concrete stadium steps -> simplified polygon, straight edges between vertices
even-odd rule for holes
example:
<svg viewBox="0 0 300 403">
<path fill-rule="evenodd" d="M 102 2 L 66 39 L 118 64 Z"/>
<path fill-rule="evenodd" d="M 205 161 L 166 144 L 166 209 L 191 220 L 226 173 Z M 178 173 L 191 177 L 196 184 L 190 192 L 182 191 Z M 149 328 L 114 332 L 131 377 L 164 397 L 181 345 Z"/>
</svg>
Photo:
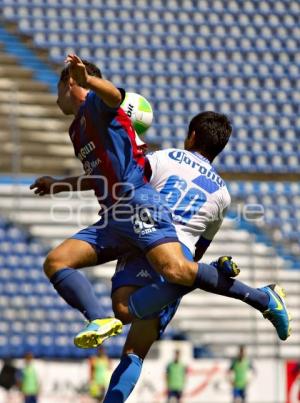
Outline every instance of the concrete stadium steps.
<svg viewBox="0 0 300 403">
<path fill-rule="evenodd" d="M 38 99 L 32 102 L 36 103 L 28 104 L 20 104 L 17 95 L 15 98 L 12 94 L 10 97 L 10 103 L 0 104 L 0 115 L 5 116 L 11 115 L 21 117 L 32 117 L 34 118 L 38 116 L 40 118 L 60 118 L 61 113 L 58 108 L 54 105 L 50 106 L 46 105 L 37 105 Z"/>
<path fill-rule="evenodd" d="M 16 77 L 21 78 L 27 78 L 31 79 L 33 78 L 33 74 L 32 70 L 13 64 L 9 65 L 5 64 L 3 66 L 1 62 L 0 67 L 0 76 L 3 77 L 11 78 L 12 79 Z"/>
<path fill-rule="evenodd" d="M 58 114 L 60 116 L 59 110 L 57 109 L 56 102 L 57 98 L 55 95 L 48 93 L 40 93 L 36 94 L 35 92 L 29 92 L 18 90 L 19 91 L 14 93 L 14 101 L 20 106 L 36 105 L 37 100 L 38 102 L 37 106 L 47 106 L 47 108 L 55 110 Z M 3 87 L 2 89 L 0 84 L 0 102 L 7 102 L 7 94 L 3 92 Z"/>
<path fill-rule="evenodd" d="M 21 130 L 18 134 L 22 140 L 26 141 L 33 144 L 40 144 L 45 146 L 49 145 L 49 136 L 51 139 L 51 146 L 56 146 L 65 145 L 69 146 L 70 138 L 69 140 L 69 135 L 65 133 L 63 134 L 59 132 L 57 133 L 49 131 L 27 130 Z M 0 129 L 0 135 L 1 141 L 11 141 L 11 135 L 8 133 Z"/>
<path fill-rule="evenodd" d="M 74 157 L 74 151 L 68 135 L 68 129 L 71 119 L 63 115 L 56 104 L 56 96 L 50 93 L 48 85 L 35 80 L 33 70 L 18 65 L 18 59 L 4 52 L 4 47 L 0 47 L 0 140 L 2 145 L 3 155 L 0 161 L 0 171 L 10 173 L 17 167 L 24 173 L 37 173 L 55 175 L 63 175 L 68 173 L 81 171 L 81 164 Z M 17 149 L 18 156 L 14 157 Z"/>
<path fill-rule="evenodd" d="M 17 90 L 22 91 L 28 91 L 29 94 L 42 92 L 46 93 L 48 92 L 48 88 L 47 84 L 31 79 L 23 79 L 20 77 L 16 77 L 13 79 L 5 77 L 0 77 L 0 91 L 6 90 L 7 91 Z"/>
<path fill-rule="evenodd" d="M 0 45 L 0 57 L 2 68 L 5 68 L 5 66 L 9 66 L 18 64 L 18 58 L 10 54 L 5 53 L 1 47 Z"/>
<path fill-rule="evenodd" d="M 54 175 L 61 175 L 64 173 L 68 176 L 72 171 L 73 173 L 78 166 L 71 161 L 63 161 L 58 165 L 57 161 L 50 156 L 46 157 L 42 156 L 36 157 L 31 155 L 27 156 L 23 156 L 19 158 L 17 163 L 19 168 L 21 169 L 23 173 L 28 173 L 37 172 L 41 175 L 49 174 Z M 12 155 L 7 155 L 0 159 L 0 172 L 6 172 L 11 173 L 14 169 L 14 165 L 12 162 Z"/>
</svg>

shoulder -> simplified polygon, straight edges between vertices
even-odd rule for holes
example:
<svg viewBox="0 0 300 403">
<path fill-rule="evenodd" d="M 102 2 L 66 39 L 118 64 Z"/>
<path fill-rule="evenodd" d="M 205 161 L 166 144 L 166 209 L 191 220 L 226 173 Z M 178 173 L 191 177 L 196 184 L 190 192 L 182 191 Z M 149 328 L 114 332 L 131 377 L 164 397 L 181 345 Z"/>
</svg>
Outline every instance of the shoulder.
<svg viewBox="0 0 300 403">
<path fill-rule="evenodd" d="M 175 149 L 169 148 L 171 149 L 156 150 L 158 151 L 151 152 L 147 154 L 148 157 L 148 155 L 152 156 L 159 157 L 165 156 L 170 154 L 172 152 L 177 150 Z"/>
<path fill-rule="evenodd" d="M 220 204 L 220 206 L 222 209 L 226 209 L 230 206 L 231 202 L 231 198 L 227 185 L 225 181 L 218 173 L 213 166 L 212 167 L 218 178 L 218 182 L 220 187 L 218 192 Z"/>
<path fill-rule="evenodd" d="M 160 163 L 168 160 L 169 152 L 173 149 L 168 149 L 164 150 L 160 150 L 153 152 L 149 153 L 148 152 L 146 156 L 149 161 L 151 164 L 155 162 L 156 163 Z"/>
</svg>

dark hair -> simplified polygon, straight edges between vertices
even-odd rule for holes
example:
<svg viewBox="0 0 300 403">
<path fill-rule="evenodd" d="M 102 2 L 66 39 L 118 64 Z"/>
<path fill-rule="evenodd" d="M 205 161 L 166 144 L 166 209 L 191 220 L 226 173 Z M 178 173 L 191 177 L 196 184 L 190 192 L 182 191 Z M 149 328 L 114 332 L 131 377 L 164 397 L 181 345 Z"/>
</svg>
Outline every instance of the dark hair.
<svg viewBox="0 0 300 403">
<path fill-rule="evenodd" d="M 224 149 L 230 137 L 232 130 L 231 124 L 226 115 L 210 111 L 199 113 L 199 114 L 192 118 L 189 125 L 188 132 L 188 139 L 194 131 L 195 133 L 195 140 L 193 148 L 203 152 L 211 161 Z"/>
<path fill-rule="evenodd" d="M 97 77 L 102 78 L 102 74 L 99 68 L 94 64 L 86 60 L 82 60 L 86 68 L 88 74 L 92 76 L 96 76 Z M 64 82 L 68 79 L 70 75 L 69 70 L 69 66 L 67 66 L 61 71 L 60 80 L 58 81 L 62 81 Z"/>
</svg>

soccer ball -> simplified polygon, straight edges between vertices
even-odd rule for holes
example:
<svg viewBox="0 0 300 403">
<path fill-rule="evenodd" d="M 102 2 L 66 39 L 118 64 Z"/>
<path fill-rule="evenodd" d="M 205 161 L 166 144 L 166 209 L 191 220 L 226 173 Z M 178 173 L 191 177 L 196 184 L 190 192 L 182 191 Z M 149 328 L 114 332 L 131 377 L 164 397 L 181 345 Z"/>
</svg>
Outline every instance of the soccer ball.
<svg viewBox="0 0 300 403">
<path fill-rule="evenodd" d="M 143 136 L 148 129 L 151 125 L 153 118 L 153 113 L 151 105 L 144 97 L 139 94 L 135 93 L 127 92 L 124 101 L 122 102 L 121 107 L 125 112 L 131 119 L 134 128 L 136 132 L 139 136 Z"/>
</svg>

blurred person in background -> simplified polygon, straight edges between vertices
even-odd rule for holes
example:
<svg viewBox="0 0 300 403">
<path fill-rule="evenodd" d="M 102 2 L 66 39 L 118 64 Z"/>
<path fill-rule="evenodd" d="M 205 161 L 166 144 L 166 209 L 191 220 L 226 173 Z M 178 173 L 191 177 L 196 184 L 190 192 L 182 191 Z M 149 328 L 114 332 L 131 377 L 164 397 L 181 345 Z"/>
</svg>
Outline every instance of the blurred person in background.
<svg viewBox="0 0 300 403">
<path fill-rule="evenodd" d="M 244 346 L 240 346 L 239 351 L 237 356 L 232 360 L 231 365 L 228 371 L 232 387 L 233 403 L 246 403 L 246 394 L 247 388 L 251 379 L 251 377 L 255 372 L 254 368 L 251 362 L 247 356 L 246 351 Z"/>
<path fill-rule="evenodd" d="M 37 372 L 33 362 L 33 357 L 32 353 L 27 353 L 24 358 L 25 362 L 25 365 L 21 372 L 20 383 L 20 389 L 24 398 L 24 403 L 38 403 L 39 383 Z"/>
<path fill-rule="evenodd" d="M 10 401 L 10 391 L 14 389 L 15 386 L 18 386 L 18 369 L 15 367 L 13 362 L 11 358 L 8 357 L 3 360 L 3 364 L 1 369 L 0 372 L 0 388 L 3 388 L 5 391 L 4 395 L 6 400 L 4 401 Z"/>
<path fill-rule="evenodd" d="M 186 381 L 187 368 L 180 360 L 180 351 L 176 349 L 174 359 L 167 366 L 166 371 L 167 393 L 168 403 L 175 402 L 180 403 L 184 389 Z"/>
<path fill-rule="evenodd" d="M 102 401 L 109 382 L 110 374 L 110 361 L 104 349 L 100 347 L 97 355 L 90 358 L 90 363 L 91 375 L 89 388 L 90 396 L 98 402 Z"/>
</svg>

